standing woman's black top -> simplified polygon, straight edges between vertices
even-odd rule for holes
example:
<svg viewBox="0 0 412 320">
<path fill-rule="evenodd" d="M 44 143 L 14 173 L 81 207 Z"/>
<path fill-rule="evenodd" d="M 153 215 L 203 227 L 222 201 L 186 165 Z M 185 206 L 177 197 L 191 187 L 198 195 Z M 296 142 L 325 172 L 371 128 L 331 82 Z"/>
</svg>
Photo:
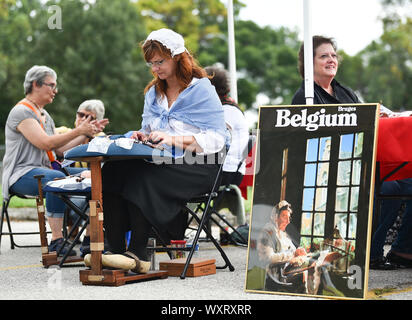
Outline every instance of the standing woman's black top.
<svg viewBox="0 0 412 320">
<path fill-rule="evenodd" d="M 361 103 L 361 102 L 352 89 L 342 86 L 337 80 L 333 79 L 331 83 L 334 92 L 334 96 L 331 95 L 321 87 L 314 82 L 314 104 L 328 104 L 351 103 Z M 304 81 L 302 81 L 301 87 L 297 90 L 292 99 L 292 105 L 302 105 L 306 104 Z"/>
</svg>

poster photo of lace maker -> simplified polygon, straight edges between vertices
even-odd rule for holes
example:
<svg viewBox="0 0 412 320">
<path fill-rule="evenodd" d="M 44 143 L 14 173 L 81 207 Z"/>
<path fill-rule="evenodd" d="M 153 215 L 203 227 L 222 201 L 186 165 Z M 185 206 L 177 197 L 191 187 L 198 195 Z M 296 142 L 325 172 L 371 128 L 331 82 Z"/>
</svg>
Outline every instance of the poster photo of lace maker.
<svg viewBox="0 0 412 320">
<path fill-rule="evenodd" d="M 369 253 L 372 218 L 378 114 L 379 104 L 264 106 L 259 109 L 258 135 L 259 159 L 259 170 L 255 172 L 245 287 L 245 291 L 345 299 L 365 299 L 368 287 Z"/>
</svg>

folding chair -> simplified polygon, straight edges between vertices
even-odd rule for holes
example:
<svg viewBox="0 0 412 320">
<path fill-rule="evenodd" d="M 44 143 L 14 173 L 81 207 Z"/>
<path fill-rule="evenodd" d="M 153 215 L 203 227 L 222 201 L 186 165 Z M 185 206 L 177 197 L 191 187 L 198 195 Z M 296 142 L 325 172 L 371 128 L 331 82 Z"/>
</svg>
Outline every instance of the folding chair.
<svg viewBox="0 0 412 320">
<path fill-rule="evenodd" d="M 72 210 L 77 216 L 74 223 L 71 227 L 69 233 L 64 232 L 64 241 L 60 249 L 55 253 L 49 253 L 48 248 L 47 238 L 44 233 L 41 233 L 42 251 L 42 255 L 43 265 L 46 267 L 57 264 L 61 268 L 65 262 L 74 262 L 83 261 L 83 258 L 76 256 L 75 257 L 69 256 L 70 251 L 72 250 L 89 223 L 89 215 L 86 213 L 89 207 L 89 201 L 91 198 L 91 183 L 88 181 L 82 184 L 83 178 L 70 176 L 65 178 L 49 181 L 43 188 L 41 184 L 41 179 L 43 176 L 39 175 L 34 177 L 39 180 L 39 196 L 37 200 L 38 203 L 39 223 L 40 230 L 44 230 L 44 221 L 43 192 L 51 192 L 58 196 L 66 205 L 64 220 L 66 222 Z M 84 204 L 81 208 L 75 203 L 74 199 L 80 199 L 84 200 Z M 68 242 L 69 246 L 64 255 L 59 259 L 60 253 L 63 247 L 65 247 Z M 72 241 L 69 239 L 80 225 L 82 225 L 80 230 Z M 66 223 L 64 223 L 64 231 L 66 228 Z"/>
<path fill-rule="evenodd" d="M 184 248 L 189 251 L 184 268 L 180 276 L 181 279 L 185 279 L 187 271 L 193 255 L 196 249 L 201 232 L 204 231 L 209 239 L 210 239 L 220 253 L 226 265 L 215 267 L 218 269 L 224 269 L 228 267 L 231 272 L 235 270 L 229 259 L 222 248 L 218 242 L 207 227 L 208 221 L 210 218 L 211 210 L 211 206 L 212 200 L 216 198 L 218 194 L 218 189 L 220 184 L 223 165 L 227 151 L 225 150 L 220 152 L 219 160 L 221 161 L 218 171 L 216 175 L 214 183 L 211 191 L 205 194 L 197 196 L 191 199 L 188 203 L 204 203 L 205 205 L 204 209 L 202 209 L 202 215 L 199 219 L 198 214 L 189 208 L 187 203 L 184 208 L 198 224 L 198 227 L 191 246 L 190 248 Z"/>
<path fill-rule="evenodd" d="M 8 199 L 6 200 L 3 199 L 1 216 L 0 223 L 0 249 L 1 247 L 1 242 L 2 236 L 10 235 L 10 243 L 12 251 L 15 247 L 22 248 L 40 247 L 40 245 L 20 245 L 15 242 L 14 236 L 21 235 L 39 235 L 41 231 L 23 232 L 13 232 L 9 216 L 8 209 L 11 199 L 15 196 L 24 199 L 35 199 L 35 196 L 31 196 L 14 193 L 11 193 Z M 4 218 L 6 218 L 7 228 L 8 226 L 8 232 L 3 232 L 3 226 Z M 46 232 L 50 234 L 50 231 Z"/>
<path fill-rule="evenodd" d="M 230 185 L 221 185 L 218 190 L 214 195 L 212 204 L 210 206 L 210 211 L 209 218 L 206 223 L 210 234 L 211 232 L 211 222 L 218 226 L 222 233 L 226 235 L 228 240 L 234 244 L 240 246 L 247 246 L 247 239 L 221 214 L 220 214 L 218 209 L 223 200 L 225 196 L 233 192 L 234 191 L 233 186 L 229 184 Z M 243 153 L 243 158 L 238 165 L 237 172 L 238 172 L 254 145 L 256 140 L 256 136 L 250 134 L 248 144 Z M 197 203 L 197 208 L 193 211 L 196 213 L 202 210 L 202 207 L 205 207 L 207 199 L 204 197 L 202 198 L 194 199 L 193 203 Z M 190 224 L 193 220 L 194 216 L 192 215 L 189 221 L 188 228 L 191 229 Z M 242 242 L 238 242 L 237 240 L 233 238 L 233 234 L 236 234 L 237 236 Z M 206 240 L 212 240 L 207 237 Z M 229 230 L 233 231 L 231 234 Z M 226 226 L 228 227 L 226 230 Z"/>
</svg>

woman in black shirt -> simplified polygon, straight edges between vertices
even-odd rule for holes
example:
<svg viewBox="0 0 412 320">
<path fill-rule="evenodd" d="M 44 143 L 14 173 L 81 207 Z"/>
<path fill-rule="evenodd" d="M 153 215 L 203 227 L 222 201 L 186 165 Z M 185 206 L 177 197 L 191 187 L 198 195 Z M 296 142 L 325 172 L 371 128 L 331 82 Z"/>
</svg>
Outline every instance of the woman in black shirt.
<svg viewBox="0 0 412 320">
<path fill-rule="evenodd" d="M 354 92 L 349 88 L 342 86 L 338 81 L 334 79 L 338 70 L 339 60 L 338 56 L 336 52 L 337 48 L 333 39 L 320 36 L 313 36 L 313 43 L 314 83 L 314 104 L 328 104 L 351 103 L 361 103 L 361 102 Z M 294 95 L 292 101 L 292 105 L 302 104 L 306 104 L 304 83 L 303 81 L 301 86 Z M 299 51 L 299 63 L 298 63 L 300 75 L 304 78 L 304 45 L 302 44 Z"/>
</svg>

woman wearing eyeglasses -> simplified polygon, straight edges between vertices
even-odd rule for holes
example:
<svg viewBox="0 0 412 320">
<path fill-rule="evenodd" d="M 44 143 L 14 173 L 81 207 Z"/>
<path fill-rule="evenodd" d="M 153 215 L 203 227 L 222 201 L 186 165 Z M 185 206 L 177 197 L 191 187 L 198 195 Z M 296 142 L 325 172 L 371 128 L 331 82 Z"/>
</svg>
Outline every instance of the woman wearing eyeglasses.
<svg viewBox="0 0 412 320">
<path fill-rule="evenodd" d="M 95 136 L 99 136 L 104 134 L 103 131 L 105 127 L 109 122 L 108 118 L 104 118 L 105 110 L 104 103 L 100 100 L 93 99 L 89 100 L 86 100 L 79 105 L 76 115 L 74 126 L 77 127 L 85 121 L 89 121 L 96 126 L 96 132 Z M 62 126 L 55 129 L 56 132 L 61 134 L 67 132 L 72 129 Z M 92 137 L 91 135 L 90 137 L 86 137 L 83 143 L 89 142 Z"/>
<path fill-rule="evenodd" d="M 144 57 L 154 77 L 145 89 L 145 97 L 142 128 L 131 136 L 139 141 L 149 141 L 166 149 L 176 157 L 172 164 L 154 164 L 143 160 L 113 161 L 105 163 L 102 170 L 105 233 L 111 250 L 121 260 L 121 255 L 135 260 L 137 265 L 148 265 L 140 262 L 148 260 L 146 249 L 149 234 L 153 225 L 160 232 L 166 241 L 173 239 L 183 239 L 188 217 L 180 212 L 187 201 L 194 196 L 210 191 L 219 168 L 214 156 L 224 147 L 226 134 L 223 110 L 220 100 L 204 69 L 200 67 L 185 47 L 183 37 L 170 29 L 160 29 L 149 34 L 142 47 Z M 125 234 L 128 230 L 132 230 L 129 247 L 125 247 Z M 135 268 L 134 272 L 144 272 L 143 268 Z M 107 258 L 101 261 L 105 265 Z M 208 155 L 209 163 L 205 161 Z"/>
<path fill-rule="evenodd" d="M 45 108 L 48 104 L 52 103 L 57 92 L 57 76 L 54 70 L 46 66 L 34 66 L 26 72 L 24 83 L 25 97 L 12 108 L 8 116 L 5 128 L 5 144 L 6 148 L 3 163 L 2 190 L 4 199 L 8 199 L 11 194 L 38 195 L 37 179 L 32 178 L 36 175 L 44 175 L 42 181 L 43 185 L 51 180 L 66 176 L 62 171 L 53 169 L 59 167 L 55 159 L 57 155 L 61 155 L 64 151 L 81 143 L 86 137 L 94 135 L 98 130 L 94 124 L 88 119 L 69 132 L 62 134 L 55 134 L 55 123 Z M 64 203 L 56 196 L 50 193 L 46 193 L 46 212 L 52 235 L 49 251 L 56 251 L 61 247 L 63 240 L 62 232 L 63 218 L 65 207 Z M 68 168 L 71 174 L 78 173 L 84 170 L 80 168 Z M 66 248 L 62 248 L 61 255 L 66 252 Z M 69 255 L 75 255 L 74 251 Z"/>
<path fill-rule="evenodd" d="M 313 36 L 313 66 L 314 88 L 314 104 L 328 104 L 351 103 L 361 103 L 359 99 L 353 91 L 353 90 L 340 84 L 335 78 L 338 70 L 339 62 L 339 58 L 337 52 L 337 47 L 335 41 L 331 38 L 320 36 Z M 304 81 L 292 98 L 292 105 L 306 104 Z M 301 77 L 304 78 L 304 45 L 302 44 L 299 51 L 298 58 L 298 66 Z"/>
</svg>

